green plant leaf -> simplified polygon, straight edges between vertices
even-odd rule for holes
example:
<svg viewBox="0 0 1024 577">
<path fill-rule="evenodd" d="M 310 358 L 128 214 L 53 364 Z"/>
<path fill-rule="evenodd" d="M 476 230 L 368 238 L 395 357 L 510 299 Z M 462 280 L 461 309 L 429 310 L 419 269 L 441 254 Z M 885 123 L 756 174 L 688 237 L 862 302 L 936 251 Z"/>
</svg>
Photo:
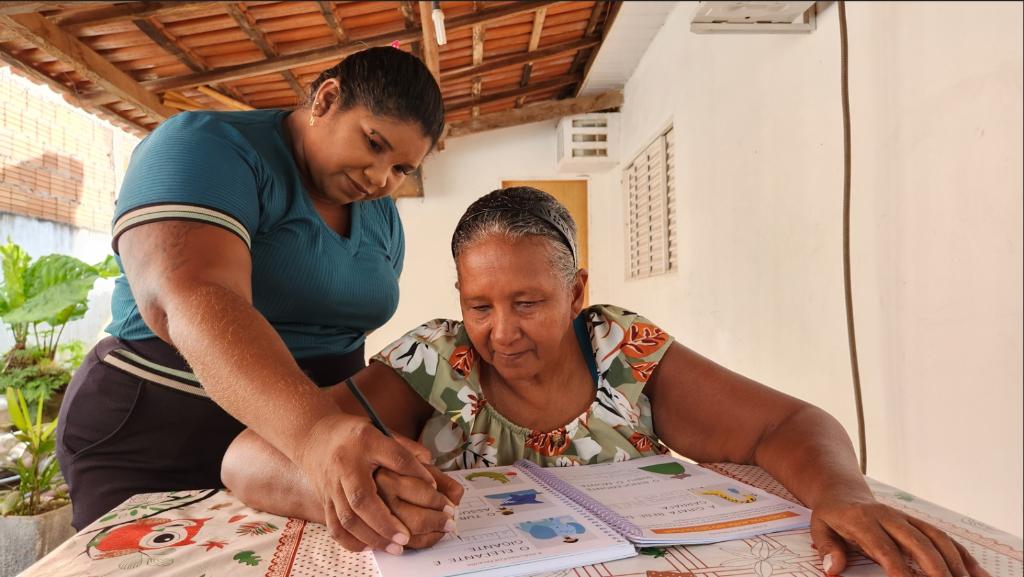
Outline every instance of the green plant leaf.
<svg viewBox="0 0 1024 577">
<path fill-rule="evenodd" d="M 51 324 L 63 324 L 58 320 L 61 316 L 72 317 L 74 311 L 65 310 L 80 304 L 84 306 L 89 293 L 97 276 L 93 276 L 84 278 L 70 279 L 64 282 L 44 288 L 30 296 L 20 307 L 11 310 L 2 317 L 7 323 L 34 323 L 55 321 Z"/>
<path fill-rule="evenodd" d="M 22 401 L 25 401 L 20 391 L 15 392 L 15 389 L 8 387 L 6 390 L 6 395 L 8 411 L 13 425 L 20 431 L 26 431 L 29 427 L 26 415 L 21 408 L 23 404 L 18 402 L 20 396 Z"/>
<path fill-rule="evenodd" d="M 58 423 L 58 419 L 54 419 L 54 420 L 45 426 L 43 430 L 42 437 L 45 439 L 49 439 L 53 434 L 56 428 Z"/>
<path fill-rule="evenodd" d="M 96 279 L 113 273 L 110 256 L 99 264 L 99 269 L 69 255 L 51 254 L 40 258 L 26 268 L 23 273 L 23 300 L 16 306 L 9 306 L 3 317 L 7 323 L 31 323 L 46 322 L 54 327 L 83 316 L 87 308 L 87 297 Z"/>
<path fill-rule="evenodd" d="M 51 254 L 39 258 L 29 266 L 24 275 L 26 300 L 51 287 L 75 280 L 98 277 L 99 273 L 95 268 L 75 257 L 61 254 Z"/>
<path fill-rule="evenodd" d="M 62 310 L 51 318 L 45 321 L 53 327 L 58 327 L 71 321 L 83 318 L 88 309 L 87 302 L 81 302 L 69 306 Z"/>
<path fill-rule="evenodd" d="M 36 417 L 32 424 L 32 428 L 34 433 L 38 434 L 41 430 L 42 420 L 43 407 L 43 403 L 37 403 L 36 409 Z M 28 411 L 27 403 L 26 405 L 25 410 Z"/>
<path fill-rule="evenodd" d="M 101 278 L 115 278 L 120 276 L 121 272 L 117 262 L 113 255 L 108 255 L 104 260 L 92 266 Z"/>
<path fill-rule="evenodd" d="M 26 298 L 24 289 L 25 273 L 29 266 L 31 258 L 23 249 L 8 238 L 8 242 L 0 247 L 0 258 L 2 258 L 3 283 L 0 287 L 0 293 L 3 297 L 4 307 L 8 310 L 14 309 L 20 306 Z M 0 308 L 0 314 L 6 311 Z"/>
<path fill-rule="evenodd" d="M 72 372 L 76 370 L 84 361 L 86 351 L 84 343 L 80 341 L 73 341 L 69 343 L 63 344 L 58 347 L 60 355 L 63 360 L 64 368 Z"/>
</svg>

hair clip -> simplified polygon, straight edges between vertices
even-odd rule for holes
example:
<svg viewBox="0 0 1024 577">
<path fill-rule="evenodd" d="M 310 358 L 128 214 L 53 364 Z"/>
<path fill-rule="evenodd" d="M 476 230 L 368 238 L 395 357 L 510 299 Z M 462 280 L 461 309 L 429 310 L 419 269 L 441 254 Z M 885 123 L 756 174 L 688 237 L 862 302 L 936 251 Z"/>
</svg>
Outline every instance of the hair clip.
<svg viewBox="0 0 1024 577">
<path fill-rule="evenodd" d="M 395 40 L 391 42 L 390 45 L 392 48 L 399 49 L 401 44 L 400 41 L 396 40 Z"/>
</svg>

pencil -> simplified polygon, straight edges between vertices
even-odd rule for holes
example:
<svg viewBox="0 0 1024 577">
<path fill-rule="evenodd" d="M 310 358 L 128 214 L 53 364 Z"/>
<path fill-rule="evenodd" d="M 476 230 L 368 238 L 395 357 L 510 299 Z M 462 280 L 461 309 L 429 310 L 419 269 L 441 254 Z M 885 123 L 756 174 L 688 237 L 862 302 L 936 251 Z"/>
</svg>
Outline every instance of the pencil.
<svg viewBox="0 0 1024 577">
<path fill-rule="evenodd" d="M 392 436 L 355 383 L 353 379 L 349 376 L 345 381 L 349 389 L 358 401 L 373 424 L 378 430 L 386 436 L 391 437 Z"/>
</svg>

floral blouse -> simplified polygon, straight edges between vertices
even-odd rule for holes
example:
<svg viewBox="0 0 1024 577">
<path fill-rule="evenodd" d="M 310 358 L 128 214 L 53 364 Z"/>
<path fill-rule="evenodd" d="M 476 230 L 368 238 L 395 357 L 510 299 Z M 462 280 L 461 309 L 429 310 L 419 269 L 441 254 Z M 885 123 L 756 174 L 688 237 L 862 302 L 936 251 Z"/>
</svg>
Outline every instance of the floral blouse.
<svg viewBox="0 0 1024 577">
<path fill-rule="evenodd" d="M 641 391 L 674 339 L 638 314 L 610 305 L 594 305 L 581 312 L 574 325 L 585 354 L 592 356 L 591 372 L 596 372 L 596 398 L 588 409 L 565 426 L 552 431 L 533 430 L 516 425 L 501 414 L 483 397 L 479 374 L 480 357 L 472 347 L 462 322 L 437 318 L 417 327 L 372 358 L 391 367 L 437 411 L 424 426 L 419 441 L 431 451 L 436 466 L 443 470 L 463 469 L 507 465 L 524 458 L 544 466 L 566 466 L 623 460 L 668 452 L 654 434 L 650 402 Z"/>
</svg>

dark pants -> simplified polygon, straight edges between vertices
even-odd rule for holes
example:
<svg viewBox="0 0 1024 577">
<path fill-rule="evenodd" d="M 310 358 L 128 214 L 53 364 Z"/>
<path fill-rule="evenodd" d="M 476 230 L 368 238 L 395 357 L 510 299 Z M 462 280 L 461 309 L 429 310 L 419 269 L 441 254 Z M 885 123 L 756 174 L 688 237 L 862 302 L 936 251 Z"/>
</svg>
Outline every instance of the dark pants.
<svg viewBox="0 0 1024 577">
<path fill-rule="evenodd" d="M 70 491 L 73 508 L 73 527 L 81 529 L 134 494 L 166 491 L 223 487 L 220 478 L 221 461 L 229 444 L 245 427 L 206 396 L 177 350 L 158 339 L 128 342 L 108 336 L 92 349 L 69 385 L 60 410 L 56 454 Z M 362 347 L 352 353 L 297 361 L 302 369 L 320 386 L 332 386 L 365 366 Z"/>
</svg>

